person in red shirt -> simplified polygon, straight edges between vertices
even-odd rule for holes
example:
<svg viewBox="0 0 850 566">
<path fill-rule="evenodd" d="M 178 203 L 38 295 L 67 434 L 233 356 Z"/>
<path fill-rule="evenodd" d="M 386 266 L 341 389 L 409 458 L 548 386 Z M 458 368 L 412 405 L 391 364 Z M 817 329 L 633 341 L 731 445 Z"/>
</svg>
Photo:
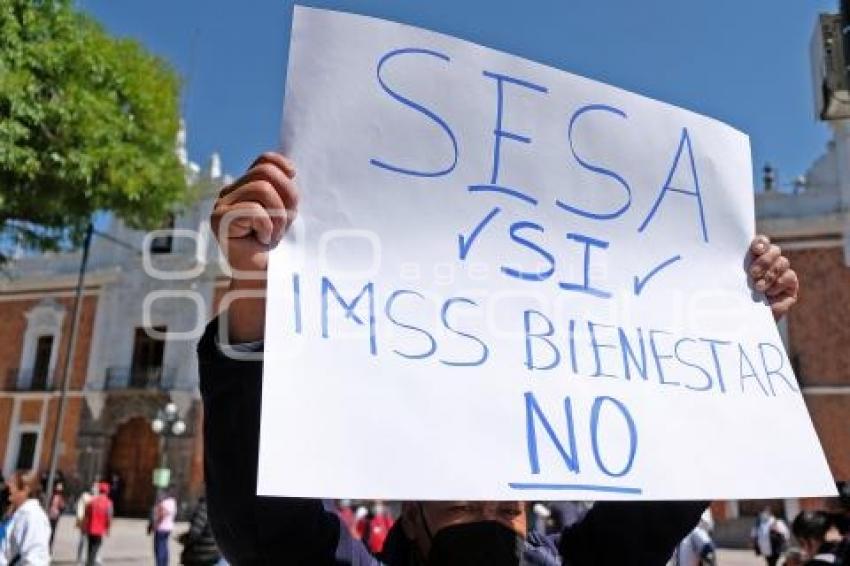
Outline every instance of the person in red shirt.
<svg viewBox="0 0 850 566">
<path fill-rule="evenodd" d="M 391 515 L 386 508 L 382 501 L 376 501 L 372 511 L 367 517 L 363 535 L 363 540 L 374 554 L 379 554 L 382 550 L 390 530 L 392 528 L 394 521 Z"/>
<path fill-rule="evenodd" d="M 95 566 L 97 555 L 104 537 L 108 534 L 113 514 L 113 506 L 112 502 L 108 496 L 110 489 L 109 483 L 101 482 L 98 487 L 99 489 L 99 494 L 92 498 L 86 508 L 84 523 L 84 527 L 88 540 L 88 550 L 86 566 Z"/>
</svg>

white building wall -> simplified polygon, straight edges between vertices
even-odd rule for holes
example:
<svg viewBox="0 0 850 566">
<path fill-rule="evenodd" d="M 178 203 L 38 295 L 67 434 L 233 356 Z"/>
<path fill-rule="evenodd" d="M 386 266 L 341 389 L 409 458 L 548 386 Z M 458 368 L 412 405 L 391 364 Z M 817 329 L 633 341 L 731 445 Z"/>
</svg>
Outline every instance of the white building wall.
<svg viewBox="0 0 850 566">
<path fill-rule="evenodd" d="M 135 331 L 137 327 L 165 325 L 169 332 L 164 349 L 163 367 L 173 375 L 175 389 L 197 393 L 197 363 L 194 351 L 197 341 L 210 314 L 215 282 L 222 272 L 219 263 L 220 253 L 210 231 L 208 220 L 216 195 L 231 178 L 223 175 L 211 176 L 209 170 L 199 173 L 196 165 L 189 163 L 187 167 L 189 181 L 194 184 L 193 190 L 201 194 L 198 201 L 176 212 L 171 254 L 140 254 L 147 242 L 146 232 L 131 229 L 118 219 L 101 219 L 97 226 L 99 231 L 126 244 L 120 245 L 103 236 L 94 235 L 87 272 L 89 285 L 97 278 L 101 286 L 95 317 L 85 389 L 97 391 L 104 389 L 108 368 L 129 368 L 132 364 Z M 64 286 L 75 283 L 81 257 L 79 251 L 68 253 L 47 253 L 20 258 L 11 269 L 11 277 L 20 284 L 42 285 L 52 280 Z"/>
</svg>

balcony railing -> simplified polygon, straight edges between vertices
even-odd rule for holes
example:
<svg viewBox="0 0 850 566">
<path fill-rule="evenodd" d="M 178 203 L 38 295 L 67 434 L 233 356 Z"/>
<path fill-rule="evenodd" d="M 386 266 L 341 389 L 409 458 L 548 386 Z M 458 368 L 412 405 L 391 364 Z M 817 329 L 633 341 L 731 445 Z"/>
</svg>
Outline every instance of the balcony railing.
<svg viewBox="0 0 850 566">
<path fill-rule="evenodd" d="M 32 368 L 10 368 L 7 373 L 4 390 L 16 392 L 28 392 L 51 391 L 57 388 L 50 372 L 45 372 L 41 371 L 37 372 Z"/>
<path fill-rule="evenodd" d="M 164 367 L 133 368 L 129 367 L 109 367 L 106 371 L 104 386 L 107 390 L 139 389 L 144 390 L 174 390 L 176 379 L 176 372 L 174 368 Z"/>
</svg>

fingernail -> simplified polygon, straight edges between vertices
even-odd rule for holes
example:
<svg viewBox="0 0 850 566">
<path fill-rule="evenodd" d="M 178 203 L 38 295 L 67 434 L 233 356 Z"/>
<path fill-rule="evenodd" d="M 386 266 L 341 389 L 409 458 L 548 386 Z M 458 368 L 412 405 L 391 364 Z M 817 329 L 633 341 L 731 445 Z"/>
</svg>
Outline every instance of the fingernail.
<svg viewBox="0 0 850 566">
<path fill-rule="evenodd" d="M 761 253 L 763 250 L 764 252 L 764 244 L 761 242 L 760 242 L 755 245 L 755 251 Z"/>
<path fill-rule="evenodd" d="M 763 291 L 766 289 L 767 285 L 765 281 L 763 280 L 758 280 L 755 285 L 755 288 L 759 291 Z"/>
</svg>

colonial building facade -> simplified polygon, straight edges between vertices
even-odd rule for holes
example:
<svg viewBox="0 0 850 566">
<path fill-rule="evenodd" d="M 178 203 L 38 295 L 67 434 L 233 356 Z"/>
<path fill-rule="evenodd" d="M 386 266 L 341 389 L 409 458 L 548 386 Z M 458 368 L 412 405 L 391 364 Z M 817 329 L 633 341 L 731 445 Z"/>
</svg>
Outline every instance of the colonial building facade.
<svg viewBox="0 0 850 566">
<path fill-rule="evenodd" d="M 58 467 L 70 483 L 87 484 L 95 478 L 118 475 L 121 487 L 116 504 L 120 512 L 139 515 L 146 513 L 154 498 L 153 470 L 165 461 L 172 472 L 172 481 L 185 501 L 195 498 L 203 488 L 201 429 L 202 410 L 199 398 L 195 347 L 199 330 L 211 316 L 225 283 L 220 265 L 220 256 L 207 223 L 215 195 L 226 181 L 216 155 L 205 170 L 187 160 L 182 144 L 180 151 L 196 201 L 175 213 L 169 227 L 149 233 L 132 230 L 116 219 L 99 222 L 93 239 L 85 281 L 78 338 L 69 366 L 69 399 L 59 441 Z M 81 255 L 77 252 L 22 255 L 7 267 L 0 288 L 0 462 L 4 475 L 16 469 L 48 469 L 72 320 L 74 296 Z M 151 428 L 152 420 L 168 402 L 176 403 L 187 432 L 167 438 L 158 436 Z"/>
</svg>

